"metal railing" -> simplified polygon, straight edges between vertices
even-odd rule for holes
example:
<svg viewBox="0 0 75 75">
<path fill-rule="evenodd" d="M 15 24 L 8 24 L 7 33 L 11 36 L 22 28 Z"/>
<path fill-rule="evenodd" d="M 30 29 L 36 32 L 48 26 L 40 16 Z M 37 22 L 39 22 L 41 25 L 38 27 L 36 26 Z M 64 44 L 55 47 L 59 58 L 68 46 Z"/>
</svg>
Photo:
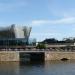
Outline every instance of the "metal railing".
<svg viewBox="0 0 75 75">
<path fill-rule="evenodd" d="M 0 51 L 31 51 L 29 52 L 34 51 L 49 51 L 53 52 L 51 51 L 58 52 L 75 52 L 75 49 L 26 49 L 22 48 L 24 49 L 20 48 L 22 49 L 14 48 L 16 49 L 6 48 L 2 48 L 4 49 L 0 49 Z"/>
</svg>

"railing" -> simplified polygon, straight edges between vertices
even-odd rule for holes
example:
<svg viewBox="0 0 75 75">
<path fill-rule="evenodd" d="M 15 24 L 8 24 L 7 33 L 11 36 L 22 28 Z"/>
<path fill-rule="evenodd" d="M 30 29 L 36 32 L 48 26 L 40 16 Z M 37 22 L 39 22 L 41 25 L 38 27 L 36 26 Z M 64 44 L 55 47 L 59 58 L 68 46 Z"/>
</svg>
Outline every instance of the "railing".
<svg viewBox="0 0 75 75">
<path fill-rule="evenodd" d="M 58 52 L 75 52 L 75 49 L 20 49 L 14 48 L 16 49 L 12 49 L 8 48 L 10 49 L 4 48 L 6 49 L 0 49 L 0 51 L 31 51 L 29 52 L 34 51 L 50 51 L 53 52 L 51 51 Z"/>
</svg>

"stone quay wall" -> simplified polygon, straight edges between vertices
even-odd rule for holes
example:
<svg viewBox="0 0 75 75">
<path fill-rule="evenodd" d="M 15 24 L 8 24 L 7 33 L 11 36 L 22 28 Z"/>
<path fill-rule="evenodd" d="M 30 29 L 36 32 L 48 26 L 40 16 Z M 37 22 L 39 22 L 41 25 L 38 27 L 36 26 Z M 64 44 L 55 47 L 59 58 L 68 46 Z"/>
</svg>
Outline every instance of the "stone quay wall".
<svg viewBox="0 0 75 75">
<path fill-rule="evenodd" d="M 0 61 L 19 61 L 19 52 L 11 51 L 0 51 Z"/>
<path fill-rule="evenodd" d="M 75 61 L 75 52 L 45 52 L 45 60 L 60 60 L 64 58 L 70 59 L 70 60 L 74 59 Z"/>
<path fill-rule="evenodd" d="M 50 60 L 60 60 L 64 58 L 71 59 L 69 60 L 74 59 L 75 61 L 75 52 L 56 52 L 46 51 L 44 52 L 45 56 L 45 61 Z M 0 61 L 20 61 L 20 52 L 18 51 L 0 51 Z M 25 53 L 25 52 L 24 51 L 24 53 Z"/>
</svg>

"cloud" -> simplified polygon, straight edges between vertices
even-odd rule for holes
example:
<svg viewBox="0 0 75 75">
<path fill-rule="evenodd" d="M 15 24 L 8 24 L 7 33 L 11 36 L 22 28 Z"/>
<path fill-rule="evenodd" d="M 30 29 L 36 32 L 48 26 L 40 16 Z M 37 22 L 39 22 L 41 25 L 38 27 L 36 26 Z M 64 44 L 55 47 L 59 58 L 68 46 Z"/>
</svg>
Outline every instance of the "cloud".
<svg viewBox="0 0 75 75">
<path fill-rule="evenodd" d="M 33 20 L 31 24 L 34 26 L 37 26 L 47 24 L 51 25 L 54 24 L 52 25 L 59 24 L 63 24 L 67 25 L 71 24 L 75 24 L 75 17 L 66 17 L 68 18 L 64 18 L 55 20 Z"/>
</svg>

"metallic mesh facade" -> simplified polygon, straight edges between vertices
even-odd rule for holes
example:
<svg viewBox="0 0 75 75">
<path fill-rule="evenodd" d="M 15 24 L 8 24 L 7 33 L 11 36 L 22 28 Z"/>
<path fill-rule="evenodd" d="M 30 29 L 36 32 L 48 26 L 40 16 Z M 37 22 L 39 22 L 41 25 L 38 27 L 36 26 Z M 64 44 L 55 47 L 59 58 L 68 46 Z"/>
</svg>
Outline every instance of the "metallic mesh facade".
<svg viewBox="0 0 75 75">
<path fill-rule="evenodd" d="M 4 27 L 0 28 L 0 46 L 8 46 L 12 45 L 10 46 L 15 45 L 15 46 L 18 45 L 24 45 L 28 44 L 28 42 L 31 30 L 31 27 L 23 26 L 24 27 L 19 26 L 21 27 L 14 25 L 12 25 L 8 27 Z"/>
<path fill-rule="evenodd" d="M 3 39 L 8 38 L 29 38 L 30 33 L 31 31 L 31 27 L 23 26 L 25 27 L 21 27 L 14 25 L 9 26 L 11 27 L 1 28 L 0 29 L 0 39 L 1 39 L 5 38 Z"/>
</svg>

